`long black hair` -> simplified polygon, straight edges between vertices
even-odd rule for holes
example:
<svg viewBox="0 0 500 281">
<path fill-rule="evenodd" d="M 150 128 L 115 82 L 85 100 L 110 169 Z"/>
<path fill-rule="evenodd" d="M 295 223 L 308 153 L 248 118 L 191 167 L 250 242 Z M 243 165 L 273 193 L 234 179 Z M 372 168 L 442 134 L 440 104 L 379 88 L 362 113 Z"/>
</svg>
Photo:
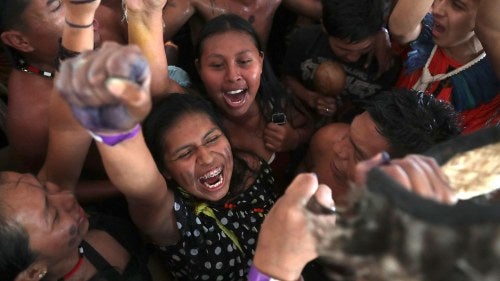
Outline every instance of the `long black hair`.
<svg viewBox="0 0 500 281">
<path fill-rule="evenodd" d="M 284 112 L 284 108 L 290 103 L 291 97 L 286 91 L 277 78 L 268 60 L 264 57 L 263 67 L 260 81 L 260 85 L 256 97 L 258 105 L 266 120 L 270 122 L 273 113 Z M 205 41 L 209 38 L 215 35 L 225 33 L 229 31 L 234 31 L 246 34 L 251 38 L 259 52 L 263 52 L 263 48 L 257 33 L 249 22 L 237 15 L 233 14 L 224 14 L 214 18 L 205 24 L 200 32 L 196 42 L 195 51 L 196 59 L 200 59 L 204 46 Z"/>
<path fill-rule="evenodd" d="M 209 101 L 197 95 L 191 94 L 170 94 L 154 105 L 150 114 L 147 118 L 143 126 L 146 143 L 155 161 L 157 166 L 161 172 L 166 171 L 166 166 L 164 161 L 165 149 L 164 141 L 166 132 L 175 125 L 178 124 L 180 118 L 186 115 L 197 113 L 203 114 L 217 126 L 218 126 L 227 137 L 227 134 L 220 116 Z M 251 168 L 245 160 L 241 159 L 238 155 L 245 152 L 232 150 L 233 158 L 233 170 L 230 185 L 229 194 L 224 198 L 237 194 L 243 190 L 246 179 L 257 174 L 256 170 Z"/>
</svg>

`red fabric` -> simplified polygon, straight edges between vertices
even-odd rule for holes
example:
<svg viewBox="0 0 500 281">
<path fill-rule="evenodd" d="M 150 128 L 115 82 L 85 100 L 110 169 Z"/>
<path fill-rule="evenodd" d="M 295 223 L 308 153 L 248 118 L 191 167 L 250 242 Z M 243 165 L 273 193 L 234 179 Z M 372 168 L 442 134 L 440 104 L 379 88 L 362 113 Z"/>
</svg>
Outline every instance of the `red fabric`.
<svg viewBox="0 0 500 281">
<path fill-rule="evenodd" d="M 500 106 L 500 95 L 497 95 L 493 100 L 486 104 L 482 104 L 475 108 L 460 112 L 462 119 L 462 123 L 464 127 L 463 134 L 470 133 L 484 127 L 493 126 L 499 122 L 498 109 Z M 450 69 L 454 69 L 463 65 L 446 56 L 440 48 L 437 49 L 429 65 L 429 70 L 432 75 L 449 72 Z M 422 69 L 415 71 L 409 75 L 405 73 L 403 69 L 395 86 L 404 88 L 411 89 L 421 76 Z M 439 99 L 450 102 L 452 94 L 452 86 L 450 82 L 446 83 L 439 93 L 433 94 L 439 84 L 439 80 L 433 83 L 430 83 L 426 92 L 428 94 L 432 94 Z"/>
</svg>

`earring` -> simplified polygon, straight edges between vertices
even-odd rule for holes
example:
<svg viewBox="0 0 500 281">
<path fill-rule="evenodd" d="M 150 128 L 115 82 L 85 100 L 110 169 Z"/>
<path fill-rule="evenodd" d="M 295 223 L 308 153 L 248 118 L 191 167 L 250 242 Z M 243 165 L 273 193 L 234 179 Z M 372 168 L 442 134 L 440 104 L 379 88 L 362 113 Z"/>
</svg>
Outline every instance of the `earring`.
<svg viewBox="0 0 500 281">
<path fill-rule="evenodd" d="M 46 275 L 47 271 L 48 270 L 46 270 L 42 271 L 38 276 L 40 280 L 41 279 Z"/>
</svg>

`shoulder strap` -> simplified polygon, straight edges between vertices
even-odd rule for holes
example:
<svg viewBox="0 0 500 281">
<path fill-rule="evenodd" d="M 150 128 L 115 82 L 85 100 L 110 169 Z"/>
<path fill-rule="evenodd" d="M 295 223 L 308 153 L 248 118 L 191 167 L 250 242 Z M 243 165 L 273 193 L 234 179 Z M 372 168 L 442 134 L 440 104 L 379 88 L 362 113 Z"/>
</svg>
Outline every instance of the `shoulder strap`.
<svg viewBox="0 0 500 281">
<path fill-rule="evenodd" d="M 83 240 L 81 244 L 84 250 L 85 256 L 90 263 L 96 268 L 98 272 L 92 279 L 92 280 L 97 277 L 101 280 L 122 280 L 122 276 L 118 273 L 114 267 L 105 260 L 90 244 Z"/>
</svg>

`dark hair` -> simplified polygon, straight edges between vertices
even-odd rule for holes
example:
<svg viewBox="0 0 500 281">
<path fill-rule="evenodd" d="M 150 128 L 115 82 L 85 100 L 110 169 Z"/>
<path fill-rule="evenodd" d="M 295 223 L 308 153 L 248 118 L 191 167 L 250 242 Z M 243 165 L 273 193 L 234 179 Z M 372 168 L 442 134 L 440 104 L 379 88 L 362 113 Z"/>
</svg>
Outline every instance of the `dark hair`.
<svg viewBox="0 0 500 281">
<path fill-rule="evenodd" d="M 151 112 L 145 121 L 144 126 L 144 136 L 148 147 L 158 167 L 161 171 L 165 171 L 164 158 L 165 152 L 164 141 L 165 133 L 176 124 L 180 118 L 187 114 L 200 113 L 204 114 L 225 133 L 222 122 L 220 118 L 214 109 L 211 103 L 204 99 L 194 94 L 176 94 L 171 94 L 154 104 Z"/>
<path fill-rule="evenodd" d="M 390 150 L 393 157 L 401 157 L 409 153 L 422 153 L 429 149 L 433 145 L 451 138 L 458 135 L 461 131 L 461 127 L 458 115 L 450 104 L 418 91 L 406 89 L 391 89 L 393 90 L 383 91 L 370 98 L 365 105 L 365 109 L 370 115 L 377 125 L 378 130 L 382 136 L 386 138 L 390 145 Z"/>
<path fill-rule="evenodd" d="M 0 274 L 2 280 L 13 281 L 18 275 L 20 273 L 28 268 L 37 259 L 37 254 L 30 249 L 29 242 L 29 237 L 25 229 L 18 223 L 6 216 L 7 210 L 6 202 L 3 201 L 3 196 L 0 196 Z M 0 172 L 0 193 L 6 184 Z"/>
<path fill-rule="evenodd" d="M 364 40 L 370 36 L 374 35 L 384 26 L 384 6 L 381 0 L 322 0 L 322 23 L 329 35 L 336 38 L 350 42 L 358 42 Z"/>
<path fill-rule="evenodd" d="M 259 107 L 267 121 L 271 121 L 272 114 L 276 112 L 283 112 L 283 110 L 290 101 L 290 97 L 278 80 L 268 60 L 264 57 L 262 73 L 260 79 L 260 85 L 256 97 Z M 249 35 L 258 50 L 263 53 L 263 48 L 257 33 L 249 22 L 237 15 L 231 14 L 224 14 L 214 18 L 205 24 L 198 37 L 195 49 L 196 51 L 196 58 L 199 59 L 203 50 L 203 46 L 205 41 L 212 36 L 230 31 L 238 32 Z"/>
<path fill-rule="evenodd" d="M 160 171 L 166 171 L 166 167 L 164 161 L 165 150 L 164 141 L 166 132 L 176 124 L 177 124 L 180 118 L 186 115 L 197 113 L 204 114 L 216 125 L 220 128 L 223 133 L 227 136 L 227 134 L 220 117 L 210 102 L 199 96 L 192 94 L 179 94 L 175 93 L 169 95 L 154 105 L 143 126 L 146 143 Z M 239 158 L 233 149 L 233 171 L 230 184 L 230 194 L 237 194 L 243 187 L 246 177 L 253 175 L 257 172 L 249 167 L 245 161 Z"/>
<path fill-rule="evenodd" d="M 32 0 L 0 0 L 0 33 L 12 28 L 24 28 L 24 23 L 22 20 L 22 15 Z"/>
</svg>

